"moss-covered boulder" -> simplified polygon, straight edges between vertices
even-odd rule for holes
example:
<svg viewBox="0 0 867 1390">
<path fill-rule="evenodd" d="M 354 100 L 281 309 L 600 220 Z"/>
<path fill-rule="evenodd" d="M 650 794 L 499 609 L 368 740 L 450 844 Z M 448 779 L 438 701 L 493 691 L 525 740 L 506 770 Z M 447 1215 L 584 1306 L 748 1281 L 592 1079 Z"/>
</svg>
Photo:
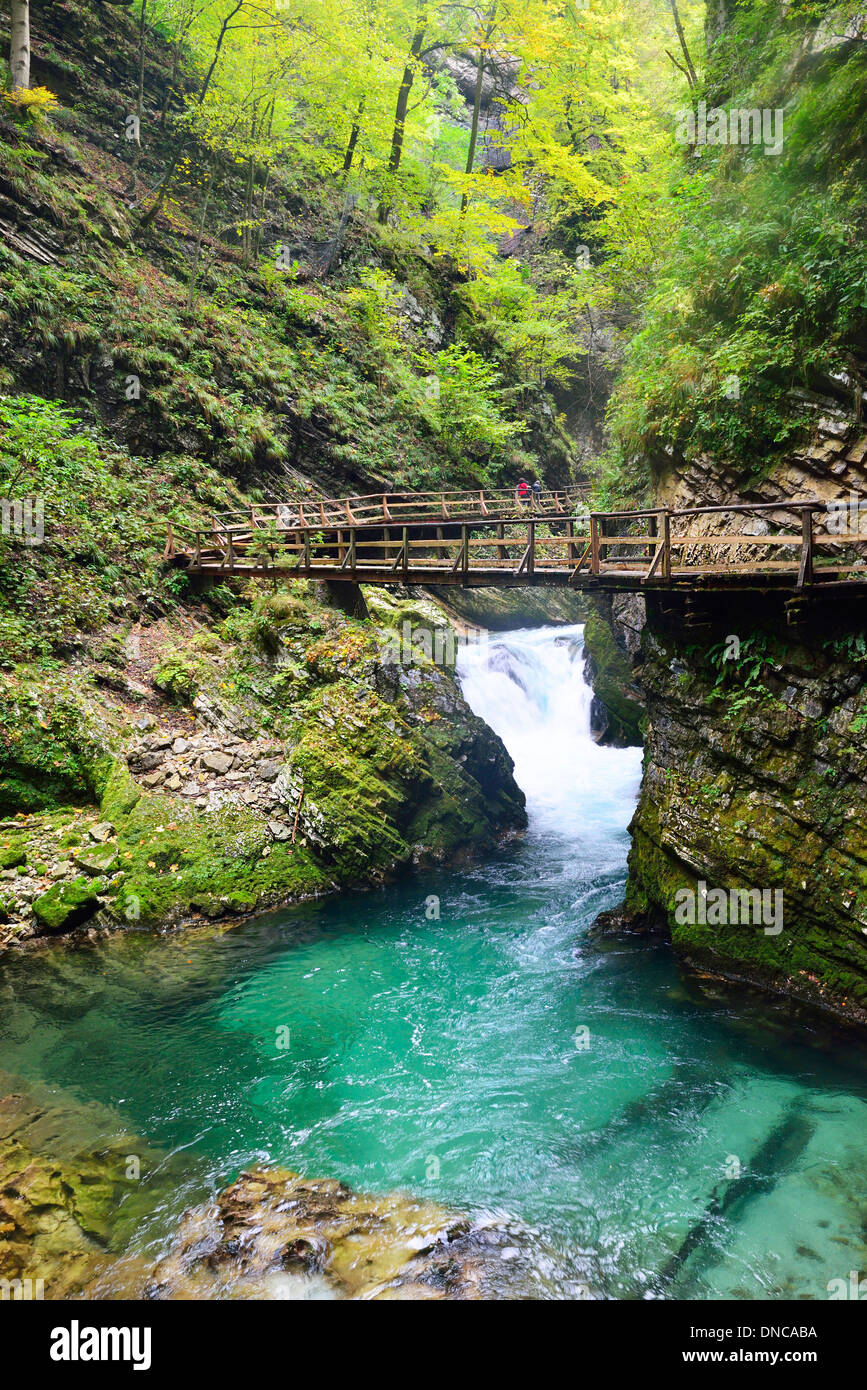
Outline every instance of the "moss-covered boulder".
<svg viewBox="0 0 867 1390">
<path fill-rule="evenodd" d="M 25 864 L 27 859 L 27 850 L 26 843 L 21 836 L 14 836 L 4 841 L 0 839 L 0 870 L 7 870 L 16 868 Z"/>
<path fill-rule="evenodd" d="M 37 898 L 33 903 L 33 914 L 41 932 L 51 934 L 68 932 L 93 916 L 98 907 L 98 897 L 99 881 L 81 875 L 70 882 L 58 883 Z"/>
<path fill-rule="evenodd" d="M 85 848 L 73 855 L 75 864 L 91 877 L 100 877 L 111 873 L 118 861 L 118 850 L 116 844 L 103 844 Z"/>
</svg>

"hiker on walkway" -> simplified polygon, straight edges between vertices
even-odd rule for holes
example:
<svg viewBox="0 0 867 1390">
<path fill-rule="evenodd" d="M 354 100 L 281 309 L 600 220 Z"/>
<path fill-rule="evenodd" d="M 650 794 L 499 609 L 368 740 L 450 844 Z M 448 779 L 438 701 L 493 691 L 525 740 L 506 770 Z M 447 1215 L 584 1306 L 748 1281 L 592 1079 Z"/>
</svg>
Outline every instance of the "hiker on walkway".
<svg viewBox="0 0 867 1390">
<path fill-rule="evenodd" d="M 530 502 L 531 496 L 531 492 L 530 487 L 526 479 L 523 477 L 519 479 L 516 490 L 516 500 L 521 507 L 525 506 Z"/>
<path fill-rule="evenodd" d="M 532 495 L 533 505 L 537 508 L 541 509 L 542 495 L 542 483 L 538 478 L 533 481 L 532 488 Z"/>
</svg>

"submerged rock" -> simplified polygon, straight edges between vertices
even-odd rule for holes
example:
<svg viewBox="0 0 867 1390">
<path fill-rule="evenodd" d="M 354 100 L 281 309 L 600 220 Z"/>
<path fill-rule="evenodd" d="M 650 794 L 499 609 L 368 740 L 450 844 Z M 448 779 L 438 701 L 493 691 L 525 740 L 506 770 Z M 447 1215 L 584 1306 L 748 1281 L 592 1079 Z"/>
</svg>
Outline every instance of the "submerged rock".
<svg viewBox="0 0 867 1390">
<path fill-rule="evenodd" d="M 123 1130 L 115 1113 L 96 1103 L 84 1103 L 56 1088 L 27 1082 L 0 1072 L 0 1279 L 9 1281 L 11 1299 L 69 1299 L 117 1263 L 117 1251 L 128 1243 L 145 1211 L 171 1191 L 179 1176 L 163 1153 L 154 1152 L 141 1138 Z"/>
<path fill-rule="evenodd" d="M 192 1298 L 477 1299 L 502 1295 L 504 1277 L 515 1287 L 527 1269 L 527 1253 L 506 1223 L 478 1223 L 435 1204 L 398 1193 L 380 1197 L 357 1192 L 334 1179 L 307 1179 L 286 1169 L 255 1169 L 245 1172 L 210 1205 L 192 1209 L 184 1217 L 170 1253 L 157 1264 L 146 1284 L 145 1295 L 158 1298 Z"/>
</svg>

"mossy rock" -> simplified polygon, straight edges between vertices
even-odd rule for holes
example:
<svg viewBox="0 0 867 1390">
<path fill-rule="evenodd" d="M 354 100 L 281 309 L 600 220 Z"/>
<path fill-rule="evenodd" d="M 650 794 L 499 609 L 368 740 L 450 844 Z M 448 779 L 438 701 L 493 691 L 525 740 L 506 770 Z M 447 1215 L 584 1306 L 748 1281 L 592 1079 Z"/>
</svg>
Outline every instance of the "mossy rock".
<svg viewBox="0 0 867 1390">
<path fill-rule="evenodd" d="M 115 760 L 105 782 L 100 807 L 100 813 L 103 820 L 116 823 L 131 813 L 141 798 L 142 793 L 129 771 L 125 763 Z"/>
<path fill-rule="evenodd" d="M 33 902 L 33 913 L 43 933 L 60 933 L 70 931 L 94 915 L 98 905 L 99 880 L 94 880 L 81 876 L 67 883 L 57 883 Z"/>
<path fill-rule="evenodd" d="M 74 861 L 88 876 L 93 877 L 105 875 L 111 872 L 117 863 L 118 853 L 116 844 L 105 844 L 87 848 L 74 855 Z"/>
<path fill-rule="evenodd" d="M 24 865 L 27 859 L 27 853 L 25 843 L 20 839 L 16 839 L 7 845 L 0 847 L 0 870 L 7 870 L 17 868 Z"/>
<path fill-rule="evenodd" d="M 191 705 L 200 687 L 200 673 L 193 664 L 176 655 L 169 655 L 159 665 L 153 674 L 153 684 L 172 701 L 180 705 Z"/>
</svg>

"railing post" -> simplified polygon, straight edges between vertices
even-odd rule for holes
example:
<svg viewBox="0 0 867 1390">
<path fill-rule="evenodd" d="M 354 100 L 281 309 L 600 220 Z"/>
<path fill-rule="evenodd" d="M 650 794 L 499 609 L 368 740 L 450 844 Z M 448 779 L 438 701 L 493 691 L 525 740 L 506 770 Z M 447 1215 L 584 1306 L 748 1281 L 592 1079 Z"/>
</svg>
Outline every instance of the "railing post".
<svg viewBox="0 0 867 1390">
<path fill-rule="evenodd" d="M 201 532 L 197 529 L 195 534 L 196 536 L 196 554 L 195 561 L 197 569 L 201 567 Z"/>
<path fill-rule="evenodd" d="M 535 549 L 535 521 L 528 521 L 527 540 L 528 551 L 527 572 L 531 577 L 534 573 Z"/>
<path fill-rule="evenodd" d="M 234 541 L 232 529 L 227 529 L 227 561 L 230 569 L 234 569 L 235 563 Z"/>
<path fill-rule="evenodd" d="M 498 557 L 501 560 L 508 561 L 509 557 L 508 552 L 504 544 L 497 545 Z M 497 534 L 498 540 L 503 541 L 505 538 L 505 530 L 503 522 L 501 521 L 497 523 Z"/>
<path fill-rule="evenodd" d="M 404 579 L 408 578 L 409 562 L 408 533 L 408 527 L 402 527 L 402 552 L 403 562 L 402 566 Z"/>
<path fill-rule="evenodd" d="M 567 564 L 571 566 L 575 563 L 576 551 L 574 545 L 574 520 L 570 517 L 566 523 L 567 545 Z"/>
<path fill-rule="evenodd" d="M 668 510 L 664 510 L 662 517 L 663 537 L 663 553 L 662 562 L 663 576 L 665 580 L 670 582 L 672 569 L 671 560 L 671 547 L 670 514 Z"/>
<path fill-rule="evenodd" d="M 303 543 L 304 548 L 303 552 L 304 566 L 308 571 L 311 567 L 310 530 L 304 530 Z"/>
<path fill-rule="evenodd" d="M 356 529 L 354 526 L 350 528 L 349 537 L 349 559 L 348 564 L 351 571 L 356 570 Z"/>
<path fill-rule="evenodd" d="M 599 519 L 597 514 L 591 514 L 590 519 L 591 569 L 591 574 L 598 575 L 600 571 L 599 523 Z"/>
<path fill-rule="evenodd" d="M 799 572 L 796 588 L 800 589 L 813 582 L 813 516 L 811 508 L 804 508 L 801 513 L 802 529 L 802 542 Z"/>
<path fill-rule="evenodd" d="M 461 567 L 463 576 L 466 577 L 468 573 L 469 563 L 468 528 L 466 524 L 462 524 L 461 529 Z"/>
</svg>

